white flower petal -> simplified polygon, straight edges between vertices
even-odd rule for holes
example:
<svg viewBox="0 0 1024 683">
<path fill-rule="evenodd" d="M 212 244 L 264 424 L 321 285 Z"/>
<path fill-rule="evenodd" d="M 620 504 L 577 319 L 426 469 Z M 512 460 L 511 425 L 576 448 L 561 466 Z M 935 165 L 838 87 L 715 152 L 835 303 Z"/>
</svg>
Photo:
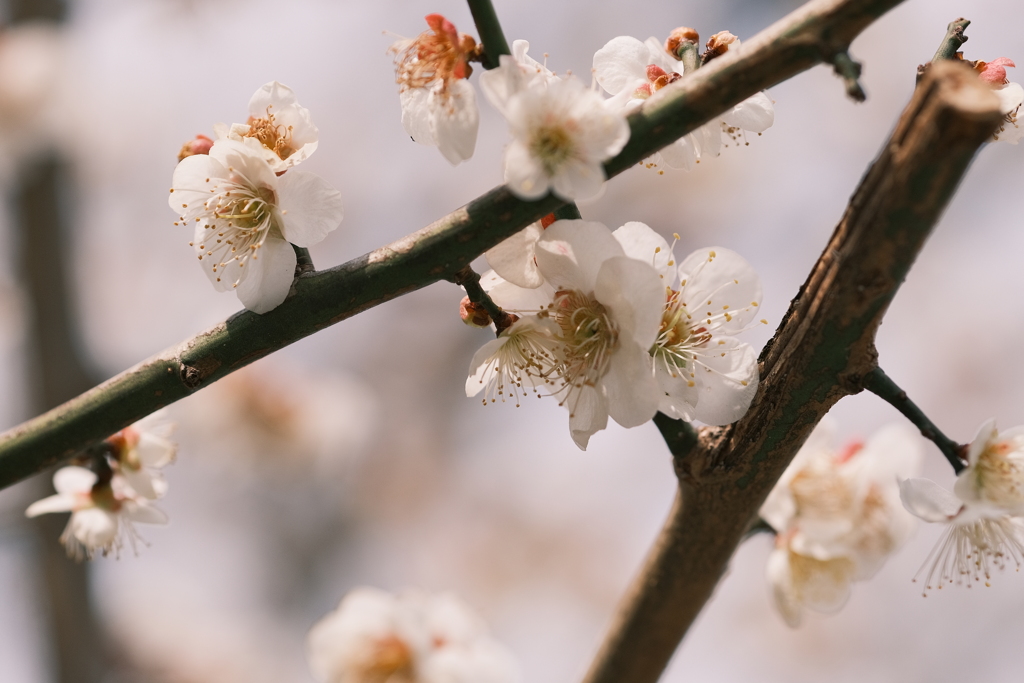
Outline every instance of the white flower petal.
<svg viewBox="0 0 1024 683">
<path fill-rule="evenodd" d="M 963 506 L 962 502 L 952 493 L 930 480 L 919 478 L 913 478 L 900 481 L 900 498 L 907 511 L 921 519 L 930 522 L 948 522 L 959 513 Z"/>
<path fill-rule="evenodd" d="M 638 39 L 627 36 L 619 36 L 611 40 L 595 53 L 593 61 L 594 74 L 598 83 L 610 94 L 614 95 L 626 90 L 633 90 L 647 82 L 646 68 L 651 59 L 648 47 Z"/>
<path fill-rule="evenodd" d="M 596 198 L 602 193 L 606 177 L 602 164 L 593 162 L 587 162 L 573 159 L 563 164 L 558 173 L 554 175 L 551 181 L 554 194 L 567 201 L 584 201 Z"/>
<path fill-rule="evenodd" d="M 425 145 L 436 146 L 436 141 L 432 124 L 432 113 L 428 103 L 430 99 L 430 92 L 425 88 L 410 88 L 400 92 L 401 116 L 402 124 L 405 130 L 415 142 Z"/>
<path fill-rule="evenodd" d="M 728 311 L 730 319 L 718 319 L 715 329 L 724 334 L 734 334 L 745 328 L 759 313 L 758 309 L 762 299 L 760 279 L 756 272 L 745 259 L 734 251 L 721 247 L 712 247 L 695 251 L 685 258 L 679 266 L 679 278 L 686 283 L 681 292 L 682 300 L 691 311 L 709 312 L 717 317 Z"/>
<path fill-rule="evenodd" d="M 666 285 L 671 284 L 672 274 L 675 266 L 668 266 L 672 256 L 669 245 L 662 236 L 643 223 L 639 222 L 628 222 L 614 231 L 613 235 L 622 246 L 627 257 L 635 259 L 651 265 L 662 278 L 666 278 L 670 281 Z"/>
<path fill-rule="evenodd" d="M 757 389 L 759 376 L 756 354 L 751 346 L 729 337 L 715 337 L 709 344 L 709 351 L 700 357 L 696 372 L 700 379 L 701 389 L 695 412 L 695 418 L 710 425 L 726 425 L 740 419 L 747 411 Z"/>
<path fill-rule="evenodd" d="M 615 256 L 624 256 L 624 251 L 607 227 L 600 223 L 580 220 L 560 220 L 549 226 L 537 242 L 536 251 L 537 264 L 543 276 L 555 289 L 574 289 L 588 294 L 594 291 L 599 270 L 604 261 Z"/>
<path fill-rule="evenodd" d="M 771 98 L 764 92 L 759 92 L 734 107 L 722 115 L 722 120 L 731 126 L 737 127 L 750 132 L 760 133 L 772 126 L 774 122 L 774 108 Z"/>
<path fill-rule="evenodd" d="M 1024 103 L 1024 87 L 1017 83 L 1008 83 L 999 88 L 994 91 L 1000 103 L 1000 110 L 1005 114 L 1012 112 Z"/>
<path fill-rule="evenodd" d="M 168 523 L 168 517 L 163 511 L 155 507 L 141 503 L 130 502 L 125 504 L 125 511 L 127 518 L 134 522 L 157 525 L 164 525 Z"/>
<path fill-rule="evenodd" d="M 620 348 L 613 354 L 609 368 L 602 381 L 606 391 L 609 416 L 624 427 L 631 428 L 643 424 L 652 419 L 657 411 L 659 403 L 659 395 L 657 383 L 651 371 L 650 360 L 646 346 L 641 347 L 630 340 L 621 339 Z"/>
<path fill-rule="evenodd" d="M 538 199 L 546 195 L 551 185 L 551 179 L 542 164 L 529 151 L 520 141 L 513 141 L 506 149 L 504 157 L 504 180 L 511 192 L 519 198 L 528 201 Z"/>
<path fill-rule="evenodd" d="M 102 548 L 109 548 L 117 538 L 118 530 L 118 520 L 115 514 L 99 508 L 91 507 L 74 512 L 69 520 L 68 528 L 73 536 L 90 551 Z"/>
<path fill-rule="evenodd" d="M 428 105 L 431 110 L 431 121 L 433 129 L 433 137 L 441 153 L 453 166 L 472 157 L 475 149 L 479 123 L 479 113 L 472 85 L 463 78 L 449 84 L 446 97 L 436 90 L 431 93 Z"/>
<path fill-rule="evenodd" d="M 324 180 L 315 174 L 292 170 L 279 178 L 278 204 L 283 220 L 283 231 L 285 240 L 300 247 L 308 247 L 318 243 L 339 225 L 343 217 L 343 204 L 340 193 Z"/>
<path fill-rule="evenodd" d="M 566 398 L 566 405 L 570 411 L 570 433 L 573 440 L 581 450 L 586 450 L 590 437 L 595 433 L 607 427 L 608 413 L 608 406 L 605 398 L 596 388 L 585 385 L 572 393 Z"/>
<path fill-rule="evenodd" d="M 661 159 L 671 168 L 689 171 L 693 169 L 699 156 L 699 151 L 696 149 L 692 135 L 689 134 L 684 136 L 675 142 L 660 150 Z"/>
<path fill-rule="evenodd" d="M 602 263 L 596 279 L 594 293 L 596 299 L 610 311 L 619 328 L 621 339 L 627 338 L 636 343 L 646 353 L 657 337 L 666 297 L 664 284 L 652 266 L 628 257 L 622 256 L 605 259 Z"/>
<path fill-rule="evenodd" d="M 85 494 L 90 492 L 97 480 L 96 474 L 86 468 L 74 466 L 61 467 L 54 475 L 53 480 L 54 487 L 59 494 Z"/>
<path fill-rule="evenodd" d="M 238 285 L 237 294 L 242 304 L 249 310 L 260 314 L 265 313 L 275 308 L 283 302 L 287 296 L 293 280 L 296 261 L 296 257 L 292 246 L 286 240 L 268 237 L 258 251 L 258 257 L 251 258 L 244 269 L 247 273 Z"/>
<path fill-rule="evenodd" d="M 27 508 L 25 513 L 26 517 L 32 518 L 43 514 L 65 512 L 73 511 L 76 506 L 76 501 L 73 495 L 65 494 L 56 494 L 40 500 L 33 503 Z"/>
<path fill-rule="evenodd" d="M 523 288 L 538 288 L 544 281 L 535 261 L 535 246 L 543 231 L 542 224 L 535 222 L 500 243 L 485 253 L 488 263 L 495 272 L 509 282 Z"/>
</svg>

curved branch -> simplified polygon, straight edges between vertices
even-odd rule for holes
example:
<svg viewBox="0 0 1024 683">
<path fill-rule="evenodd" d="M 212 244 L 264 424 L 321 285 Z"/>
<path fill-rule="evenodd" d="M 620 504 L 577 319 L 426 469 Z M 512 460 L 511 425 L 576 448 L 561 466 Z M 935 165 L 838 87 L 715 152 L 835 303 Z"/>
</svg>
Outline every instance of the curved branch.
<svg viewBox="0 0 1024 683">
<path fill-rule="evenodd" d="M 704 431 L 698 445 L 677 465 L 681 483 L 672 512 L 584 682 L 589 683 L 652 683 L 658 679 L 688 628 L 704 606 L 767 495 L 817 422 L 841 397 L 860 391 L 862 377 L 876 368 L 875 333 L 885 311 L 980 145 L 993 133 L 1002 118 L 992 92 L 965 67 L 944 61 L 930 68 L 883 151 L 866 174 L 826 248 L 761 357 L 761 384 L 749 413 L 731 427 Z"/>
<path fill-rule="evenodd" d="M 0 489 L 63 460 L 137 420 L 274 351 L 369 308 L 443 279 L 448 279 L 485 250 L 566 203 L 551 195 L 534 202 L 523 202 L 500 186 L 418 232 L 342 265 L 298 278 L 293 295 L 271 312 L 259 315 L 246 311 L 126 371 L 64 405 L 0 435 Z M 832 57 L 875 19 L 902 0 L 814 0 L 750 39 L 737 54 L 727 53 L 647 102 L 628 119 L 632 135 L 624 150 L 604 165 L 610 179 L 748 97 Z"/>
</svg>

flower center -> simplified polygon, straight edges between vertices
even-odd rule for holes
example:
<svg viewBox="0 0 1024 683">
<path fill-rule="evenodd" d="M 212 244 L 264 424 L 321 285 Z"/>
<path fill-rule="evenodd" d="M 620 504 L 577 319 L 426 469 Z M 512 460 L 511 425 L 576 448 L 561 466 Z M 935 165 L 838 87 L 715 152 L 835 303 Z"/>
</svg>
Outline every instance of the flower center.
<svg viewBox="0 0 1024 683">
<path fill-rule="evenodd" d="M 274 219 L 276 196 L 270 187 L 256 187 L 246 178 L 231 168 L 227 178 L 213 186 L 210 197 L 203 205 L 212 217 L 205 225 L 205 233 L 198 247 L 201 252 L 199 256 L 200 260 L 206 257 L 218 259 L 212 270 L 216 274 L 232 263 L 243 269 L 249 258 L 258 259 L 258 253 L 271 230 L 280 231 Z"/>
<path fill-rule="evenodd" d="M 535 130 L 529 145 L 532 155 L 539 160 L 549 175 L 554 175 L 558 168 L 575 155 L 576 150 L 572 134 L 568 127 L 560 123 L 542 126 Z"/>
<path fill-rule="evenodd" d="M 362 671 L 362 675 L 359 680 L 368 683 L 406 683 L 414 680 L 413 661 L 412 652 L 406 643 L 394 635 L 388 635 L 374 642 L 370 653 Z"/>
<path fill-rule="evenodd" d="M 268 107 L 267 118 L 260 118 L 248 117 L 249 132 L 245 136 L 255 138 L 264 146 L 271 150 L 283 160 L 286 159 L 296 151 L 292 143 L 292 127 L 276 124 L 274 115 L 270 112 Z"/>
<path fill-rule="evenodd" d="M 563 355 L 561 373 L 566 385 L 572 387 L 593 386 L 607 370 L 613 352 L 618 346 L 618 327 L 610 317 L 605 307 L 591 296 L 575 290 L 562 290 L 556 293 L 551 312 L 554 320 L 560 329 L 560 340 L 563 344 Z"/>
<path fill-rule="evenodd" d="M 712 335 L 705 326 L 691 327 L 690 321 L 692 317 L 686 309 L 686 304 L 680 301 L 679 291 L 669 290 L 657 339 L 651 350 L 652 356 L 665 367 L 674 378 L 682 371 L 690 373 L 690 385 L 693 386 L 693 371 L 688 369 L 696 356 L 695 351 L 712 339 Z"/>
<path fill-rule="evenodd" d="M 1024 504 L 1024 471 L 1021 461 L 1007 456 L 1013 452 L 1013 447 L 1005 442 L 996 442 L 985 449 L 979 457 L 974 470 L 978 487 L 986 499 L 1003 507 L 1011 508 Z"/>
<path fill-rule="evenodd" d="M 396 81 L 402 90 L 432 86 L 435 81 L 440 81 L 442 91 L 446 91 L 448 83 L 454 79 L 468 78 L 473 70 L 467 62 L 477 51 L 476 41 L 467 34 L 459 34 L 452 23 L 438 13 L 425 17 L 432 30 L 423 33 L 413 40 L 396 43 L 388 50 L 395 53 Z"/>
</svg>

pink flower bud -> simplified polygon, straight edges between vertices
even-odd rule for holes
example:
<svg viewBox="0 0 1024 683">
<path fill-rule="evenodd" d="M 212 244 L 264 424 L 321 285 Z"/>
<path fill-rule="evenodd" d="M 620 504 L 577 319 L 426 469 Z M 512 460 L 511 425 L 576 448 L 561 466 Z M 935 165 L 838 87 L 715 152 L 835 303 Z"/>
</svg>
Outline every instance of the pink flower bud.
<svg viewBox="0 0 1024 683">
<path fill-rule="evenodd" d="M 460 303 L 460 316 L 463 322 L 472 327 L 484 328 L 490 324 L 491 320 L 489 315 L 482 305 L 471 302 L 468 296 L 465 296 Z"/>
<path fill-rule="evenodd" d="M 978 61 L 975 66 L 978 71 L 981 79 L 994 85 L 1001 85 L 1007 82 L 1006 67 L 1015 67 L 1015 63 L 1008 58 L 1001 57 L 989 62 Z"/>
<path fill-rule="evenodd" d="M 190 156 L 197 155 L 203 155 L 208 154 L 215 141 L 204 135 L 198 134 L 196 138 L 185 143 L 179 151 L 178 160 L 180 161 Z"/>
</svg>

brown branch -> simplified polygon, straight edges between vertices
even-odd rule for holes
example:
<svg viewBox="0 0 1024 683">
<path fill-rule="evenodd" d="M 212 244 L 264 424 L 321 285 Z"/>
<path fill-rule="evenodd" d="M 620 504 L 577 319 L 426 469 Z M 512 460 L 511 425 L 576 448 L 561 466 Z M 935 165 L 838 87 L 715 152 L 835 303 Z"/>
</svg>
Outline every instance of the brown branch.
<svg viewBox="0 0 1024 683">
<path fill-rule="evenodd" d="M 929 70 L 883 151 L 862 180 L 833 236 L 761 357 L 761 384 L 750 412 L 735 425 L 703 431 L 699 444 L 677 464 L 680 486 L 672 512 L 584 682 L 589 683 L 652 683 L 658 679 L 688 628 L 706 603 L 768 493 L 816 423 L 841 397 L 861 391 L 863 376 L 876 367 L 875 332 L 889 304 L 980 145 L 992 134 L 1001 119 L 995 96 L 968 68 L 952 63 L 937 63 Z"/>
<path fill-rule="evenodd" d="M 295 293 L 279 307 L 263 315 L 244 312 L 149 359 L 62 406 L 0 435 L 0 489 L 63 460 L 147 415 L 283 347 L 371 307 L 443 279 L 449 279 L 482 252 L 566 203 L 550 194 L 532 203 L 517 199 L 503 186 L 491 191 L 422 230 L 340 266 L 299 277 L 294 286 Z M 776 84 L 841 52 L 866 26 L 902 0 L 814 0 L 749 40 L 737 54 L 730 52 L 682 80 L 629 116 L 631 138 L 621 153 L 605 163 L 606 176 L 613 177 L 759 91 Z"/>
</svg>

